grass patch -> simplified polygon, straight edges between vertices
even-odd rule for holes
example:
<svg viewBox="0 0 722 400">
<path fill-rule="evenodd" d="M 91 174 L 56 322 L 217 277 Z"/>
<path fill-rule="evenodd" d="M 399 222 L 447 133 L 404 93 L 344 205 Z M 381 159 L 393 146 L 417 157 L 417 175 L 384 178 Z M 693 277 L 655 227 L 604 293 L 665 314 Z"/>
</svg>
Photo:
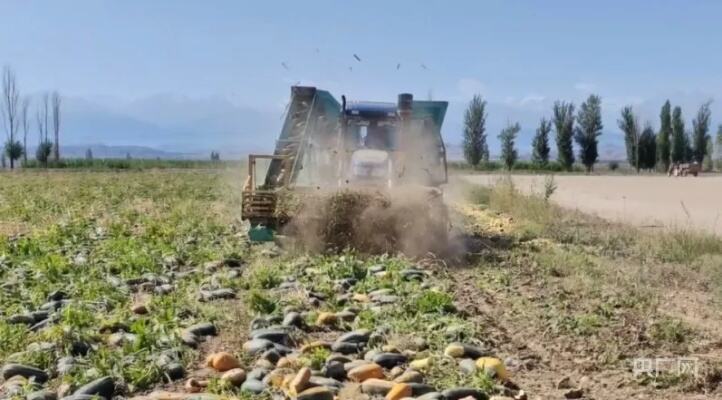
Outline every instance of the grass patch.
<svg viewBox="0 0 722 400">
<path fill-rule="evenodd" d="M 425 314 L 432 313 L 443 313 L 452 312 L 454 309 L 453 298 L 450 294 L 443 292 L 431 290 L 425 290 L 413 300 L 412 307 L 414 311 Z"/>
<path fill-rule="evenodd" d="M 565 329 L 581 336 L 589 336 L 595 334 L 600 328 L 604 326 L 604 321 L 599 315 L 591 313 L 577 315 L 564 319 L 562 323 L 564 328 Z"/>
<path fill-rule="evenodd" d="M 324 365 L 326 360 L 331 353 L 328 349 L 320 347 L 314 349 L 311 353 L 305 356 L 300 359 L 303 364 L 308 367 L 315 370 L 320 370 Z"/>
<path fill-rule="evenodd" d="M 261 267 L 253 270 L 248 279 L 251 287 L 262 289 L 272 289 L 278 286 L 282 281 L 282 279 L 277 270 L 271 267 Z"/>
<path fill-rule="evenodd" d="M 437 387 L 468 387 L 478 389 L 489 395 L 491 395 L 497 392 L 496 382 L 483 371 L 478 371 L 472 374 L 466 374 L 460 371 L 458 366 L 456 360 L 444 357 L 435 359 L 426 375 L 429 383 Z"/>
<path fill-rule="evenodd" d="M 246 301 L 250 309 L 256 313 L 263 315 L 267 315 L 272 314 L 277 310 L 278 306 L 278 302 L 265 294 L 265 292 L 258 290 L 252 290 L 247 294 Z"/>
<path fill-rule="evenodd" d="M 655 247 L 657 256 L 663 261 L 684 264 L 689 264 L 706 255 L 722 255 L 722 240 L 715 236 L 705 233 L 686 231 L 674 231 L 655 237 L 657 244 Z"/>
<path fill-rule="evenodd" d="M 693 333 L 685 323 L 678 319 L 669 317 L 665 317 L 652 323 L 650 327 L 650 337 L 656 341 L 668 344 L 682 344 L 689 341 L 692 337 Z"/>
</svg>

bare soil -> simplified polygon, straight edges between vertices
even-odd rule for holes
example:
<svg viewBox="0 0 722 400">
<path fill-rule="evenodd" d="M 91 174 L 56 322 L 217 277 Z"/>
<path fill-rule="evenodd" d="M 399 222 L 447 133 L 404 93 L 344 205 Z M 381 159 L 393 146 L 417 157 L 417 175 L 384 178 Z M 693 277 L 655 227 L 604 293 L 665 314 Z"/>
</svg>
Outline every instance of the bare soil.
<svg viewBox="0 0 722 400">
<path fill-rule="evenodd" d="M 614 221 L 620 221 L 644 228 L 658 229 L 663 228 L 700 230 L 722 235 L 721 207 L 719 201 L 722 196 L 722 175 L 704 175 L 697 177 L 669 177 L 661 175 L 649 176 L 616 176 L 592 175 L 590 176 L 555 176 L 554 181 L 558 187 L 550 199 L 563 207 L 578 210 Z M 517 188 L 524 193 L 544 193 L 545 175 L 512 175 L 512 179 Z M 466 175 L 463 179 L 476 184 L 493 185 L 502 175 Z"/>
</svg>

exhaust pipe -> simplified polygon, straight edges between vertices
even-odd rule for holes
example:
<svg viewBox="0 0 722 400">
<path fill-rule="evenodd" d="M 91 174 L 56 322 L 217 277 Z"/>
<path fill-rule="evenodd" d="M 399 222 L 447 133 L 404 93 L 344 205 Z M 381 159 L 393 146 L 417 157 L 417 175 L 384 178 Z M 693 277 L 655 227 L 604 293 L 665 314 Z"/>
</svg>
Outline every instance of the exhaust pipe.
<svg viewBox="0 0 722 400">
<path fill-rule="evenodd" d="M 413 101 L 413 95 L 408 93 L 403 93 L 398 95 L 397 106 L 397 111 L 399 116 L 400 122 L 400 136 L 402 141 L 409 133 L 410 122 L 412 113 Z"/>
<path fill-rule="evenodd" d="M 409 93 L 403 93 L 398 95 L 397 105 L 397 109 L 402 120 L 410 118 L 412 110 L 413 102 L 413 95 Z"/>
</svg>

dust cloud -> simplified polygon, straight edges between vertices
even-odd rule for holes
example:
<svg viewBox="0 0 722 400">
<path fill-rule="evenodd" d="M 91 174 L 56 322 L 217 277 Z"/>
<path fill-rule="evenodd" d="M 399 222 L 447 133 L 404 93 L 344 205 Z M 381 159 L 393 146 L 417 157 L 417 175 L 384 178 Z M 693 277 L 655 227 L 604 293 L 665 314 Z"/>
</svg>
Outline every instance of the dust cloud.
<svg viewBox="0 0 722 400">
<path fill-rule="evenodd" d="M 422 120 L 410 122 L 402 136 L 400 127 L 373 126 L 360 130 L 368 134 L 349 135 L 345 140 L 339 135 L 311 135 L 312 140 L 306 148 L 296 182 L 296 191 L 299 195 L 299 205 L 283 232 L 294 239 L 295 245 L 307 251 L 322 252 L 335 252 L 351 249 L 368 254 L 401 253 L 414 257 L 447 252 L 449 220 L 442 190 L 437 187 L 447 179 L 442 140 L 431 131 L 432 126 Z M 369 164 L 384 165 L 368 177 L 360 178 L 355 167 L 357 158 L 361 153 L 373 157 Z"/>
<path fill-rule="evenodd" d="M 369 254 L 400 253 L 413 257 L 445 254 L 459 246 L 449 246 L 450 221 L 441 185 L 445 183 L 447 176 L 444 145 L 431 119 L 413 119 L 397 123 L 385 121 L 365 121 L 355 125 L 349 125 L 342 136 L 340 126 L 320 118 L 308 127 L 314 131 L 305 135 L 304 145 L 284 169 L 292 172 L 289 186 L 276 206 L 278 215 L 289 221 L 280 231 L 294 247 L 310 252 L 337 252 L 350 249 Z"/>
<path fill-rule="evenodd" d="M 449 227 L 447 212 L 440 189 L 418 186 L 406 186 L 402 188 L 383 190 L 364 188 L 348 188 L 320 193 L 305 197 L 295 215 L 282 231 L 293 238 L 294 245 L 303 250 L 315 252 L 337 252 L 350 249 L 369 254 L 402 253 L 412 257 L 421 257 L 430 253 L 440 254 L 446 251 Z"/>
</svg>

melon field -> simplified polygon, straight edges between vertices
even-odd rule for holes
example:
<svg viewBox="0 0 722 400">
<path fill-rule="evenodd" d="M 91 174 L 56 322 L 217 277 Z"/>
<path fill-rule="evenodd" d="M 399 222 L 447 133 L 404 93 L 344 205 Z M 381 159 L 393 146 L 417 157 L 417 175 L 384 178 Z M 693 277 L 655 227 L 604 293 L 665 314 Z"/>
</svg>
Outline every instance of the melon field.
<svg viewBox="0 0 722 400">
<path fill-rule="evenodd" d="M 702 399 L 722 397 L 722 307 L 722 241 L 706 234 L 645 232 L 560 208 L 540 198 L 524 195 L 502 182 L 492 187 L 478 187 L 459 182 L 446 188 L 453 221 L 452 242 L 456 257 L 440 258 L 431 253 L 413 258 L 394 253 L 370 256 L 350 249 L 334 254 L 302 253 L 271 243 L 249 244 L 240 212 L 240 190 L 244 175 L 241 166 L 221 168 L 31 171 L 0 173 L 0 398 L 43 400 L 60 399 L 295 399 L 526 399 L 599 398 Z M 640 373 L 638 360 L 675 360 L 694 359 L 696 370 L 664 369 L 660 362 Z"/>
</svg>

